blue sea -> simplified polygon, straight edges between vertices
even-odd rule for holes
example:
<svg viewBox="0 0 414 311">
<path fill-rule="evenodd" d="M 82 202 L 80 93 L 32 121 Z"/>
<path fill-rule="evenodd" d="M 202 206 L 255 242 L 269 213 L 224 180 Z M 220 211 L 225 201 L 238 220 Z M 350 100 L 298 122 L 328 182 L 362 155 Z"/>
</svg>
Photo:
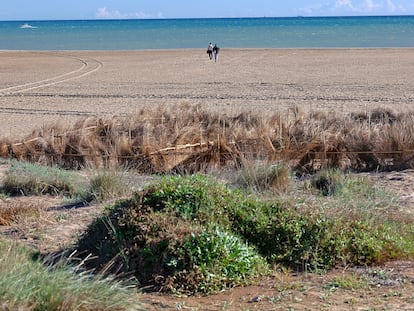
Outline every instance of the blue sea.
<svg viewBox="0 0 414 311">
<path fill-rule="evenodd" d="M 216 43 L 223 48 L 369 48 L 414 47 L 414 16 L 378 16 L 374 17 L 303 17 L 281 18 L 231 18 L 209 19 L 168 19 L 140 20 L 97 20 L 33 21 L 0 21 L 0 50 L 129 50 L 160 49 L 205 48 L 209 42 Z"/>
</svg>

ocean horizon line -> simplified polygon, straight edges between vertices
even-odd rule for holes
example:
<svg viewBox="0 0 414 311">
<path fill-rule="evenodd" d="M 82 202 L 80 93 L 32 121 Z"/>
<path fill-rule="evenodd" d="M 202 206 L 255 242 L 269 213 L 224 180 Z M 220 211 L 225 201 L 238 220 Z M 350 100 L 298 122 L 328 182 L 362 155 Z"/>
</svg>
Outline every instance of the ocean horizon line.
<svg viewBox="0 0 414 311">
<path fill-rule="evenodd" d="M 290 16 L 268 16 L 227 17 L 170 17 L 147 18 L 98 18 L 76 19 L 10 19 L 0 20 L 0 22 L 54 22 L 65 21 L 69 22 L 86 21 L 146 21 L 179 20 L 228 20 L 251 19 L 296 19 L 300 18 L 307 19 L 316 19 L 321 18 L 325 19 L 352 18 L 395 18 L 414 17 L 414 14 L 401 14 L 391 15 L 332 15 L 308 16 L 304 15 Z"/>
</svg>

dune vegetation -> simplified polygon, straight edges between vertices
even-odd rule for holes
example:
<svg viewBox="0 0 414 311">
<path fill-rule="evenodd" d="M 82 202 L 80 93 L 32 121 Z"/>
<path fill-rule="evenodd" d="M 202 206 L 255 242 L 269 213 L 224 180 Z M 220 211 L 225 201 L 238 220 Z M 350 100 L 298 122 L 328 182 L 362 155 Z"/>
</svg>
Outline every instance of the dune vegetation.
<svg viewBox="0 0 414 311">
<path fill-rule="evenodd" d="M 308 196 L 283 196 L 263 198 L 232 188 L 205 175 L 177 176 L 166 177 L 150 185 L 129 199 L 122 200 L 112 206 L 92 224 L 78 242 L 76 250 L 81 254 L 94 257 L 88 261 L 92 268 L 112 274 L 133 274 L 141 285 L 149 289 L 192 294 L 201 292 L 206 293 L 248 283 L 261 275 L 270 273 L 270 266 L 279 265 L 298 271 L 325 271 L 338 266 L 373 265 L 396 259 L 412 258 L 414 251 L 414 222 L 407 215 L 395 213 L 396 206 L 390 195 L 361 179 L 348 177 L 330 170 L 315 177 L 308 184 Z M 310 200 L 312 192 L 326 200 Z"/>
<path fill-rule="evenodd" d="M 72 169 L 88 167 L 96 168 L 101 167 L 107 168 L 122 167 L 146 174 L 196 172 L 205 171 L 213 167 L 223 167 L 240 168 L 250 162 L 259 160 L 268 162 L 285 161 L 295 172 L 311 173 L 323 168 L 338 168 L 356 171 L 397 170 L 411 167 L 413 163 L 414 138 L 414 116 L 413 112 L 396 113 L 385 109 L 340 115 L 328 112 L 302 113 L 299 109 L 295 108 L 284 114 L 276 112 L 272 115 L 262 115 L 251 113 L 242 113 L 233 117 L 203 111 L 199 106 L 182 106 L 166 109 L 143 110 L 129 117 L 97 118 L 89 118 L 67 127 L 59 125 L 46 127 L 33 131 L 31 135 L 20 141 L 11 141 L 6 139 L 0 140 L 0 156 Z"/>
<path fill-rule="evenodd" d="M 229 117 L 204 112 L 198 107 L 180 107 L 179 113 L 160 109 L 145 111 L 127 118 L 87 119 L 70 127 L 51 126 L 36 131 L 22 141 L 0 140 L 1 157 L 11 165 L 1 183 L 1 196 L 40 195 L 63 196 L 86 205 L 95 202 L 107 202 L 106 210 L 90 224 L 77 241 L 61 250 L 67 256 L 63 265 L 73 266 L 75 258 L 83 264 L 78 271 L 80 280 L 92 272 L 102 277 L 125 279 L 144 290 L 184 294 L 208 294 L 240 285 L 253 284 L 259 277 L 271 275 L 279 267 L 296 271 L 322 272 L 341 266 L 377 265 L 391 260 L 414 259 L 414 218 L 401 208 L 399 198 L 350 172 L 406 169 L 413 167 L 414 114 L 377 110 L 368 113 L 352 114 L 340 118 L 328 113 L 305 114 L 295 109 L 288 115 L 261 116 L 247 113 Z M 158 176 L 143 188 L 124 183 L 114 174 L 110 174 L 113 170 L 123 171 L 125 175 L 144 174 Z M 16 215 L 27 212 L 27 208 L 15 204 L 14 209 L 0 205 L 0 225 L 9 225 L 19 220 Z M 30 297 L 19 302 L 8 292 L 0 292 L 0 299 L 13 306 L 43 303 L 32 301 Z M 47 266 L 40 274 L 61 273 Z M 98 173 L 87 176 L 78 173 L 86 168 Z M 1 269 L 7 274 L 13 265 Z"/>
</svg>

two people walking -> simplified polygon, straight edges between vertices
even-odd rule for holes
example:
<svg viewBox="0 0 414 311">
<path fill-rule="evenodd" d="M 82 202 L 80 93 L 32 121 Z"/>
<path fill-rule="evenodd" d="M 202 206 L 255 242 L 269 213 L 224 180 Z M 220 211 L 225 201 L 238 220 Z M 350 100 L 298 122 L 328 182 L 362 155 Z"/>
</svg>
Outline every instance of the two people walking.
<svg viewBox="0 0 414 311">
<path fill-rule="evenodd" d="M 207 53 L 211 61 L 212 60 L 214 55 L 214 59 L 216 63 L 218 60 L 220 48 L 219 48 L 216 43 L 213 47 L 212 43 L 209 43 L 207 50 Z"/>
</svg>

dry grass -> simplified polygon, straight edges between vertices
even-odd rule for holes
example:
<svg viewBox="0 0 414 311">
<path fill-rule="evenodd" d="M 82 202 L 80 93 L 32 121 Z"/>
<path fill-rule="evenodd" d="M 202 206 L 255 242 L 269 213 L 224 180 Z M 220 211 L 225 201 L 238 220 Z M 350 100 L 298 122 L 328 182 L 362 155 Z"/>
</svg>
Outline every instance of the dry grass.
<svg viewBox="0 0 414 311">
<path fill-rule="evenodd" d="M 266 164 L 262 164 L 250 165 L 246 164 L 237 177 L 235 183 L 237 185 L 257 193 L 268 193 L 278 194 L 285 193 L 292 186 L 291 173 L 288 167 L 283 163 L 276 163 L 272 165 Z"/>
<path fill-rule="evenodd" d="M 46 220 L 45 213 L 45 209 L 41 201 L 33 201 L 13 200 L 5 199 L 0 202 L 0 226 L 9 226 L 13 224 L 23 225 L 28 223 L 32 224 L 37 223 L 41 224 L 42 220 Z"/>
<path fill-rule="evenodd" d="M 0 202 L 0 238 L 19 241 L 28 246 L 41 252 L 57 251 L 73 243 L 73 239 L 79 234 L 79 230 L 88 224 L 99 209 L 93 207 L 80 211 L 67 210 L 55 209 L 54 207 L 62 206 L 63 203 L 61 199 L 43 196 L 41 197 L 26 197 L 5 199 Z M 91 215 L 86 215 L 87 211 Z"/>
<path fill-rule="evenodd" d="M 22 141 L 16 142 L 0 140 L 0 156 L 74 169 L 86 167 L 100 168 L 123 167 L 137 170 L 142 173 L 162 173 L 203 171 L 219 167 L 229 167 L 238 168 L 257 160 L 273 163 L 281 160 L 286 162 L 296 171 L 313 172 L 322 168 L 336 168 L 362 171 L 403 169 L 412 167 L 414 160 L 414 114 L 411 112 L 396 114 L 388 110 L 377 110 L 361 113 L 352 113 L 340 118 L 333 114 L 320 112 L 305 114 L 296 108 L 292 109 L 293 113 L 265 116 L 243 113 L 235 117 L 231 117 L 205 112 L 198 106 L 184 105 L 168 109 L 143 110 L 134 115 L 123 118 L 116 117 L 107 119 L 89 118 L 75 124 L 69 128 L 54 126 L 36 130 Z"/>
</svg>

